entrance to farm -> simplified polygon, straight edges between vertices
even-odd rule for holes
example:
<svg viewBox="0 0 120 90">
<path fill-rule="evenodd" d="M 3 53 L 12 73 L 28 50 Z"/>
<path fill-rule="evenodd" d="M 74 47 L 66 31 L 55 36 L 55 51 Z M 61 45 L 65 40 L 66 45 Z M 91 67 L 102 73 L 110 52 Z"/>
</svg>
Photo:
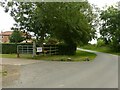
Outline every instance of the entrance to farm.
<svg viewBox="0 0 120 90">
<path fill-rule="evenodd" d="M 36 47 L 36 45 L 18 45 L 17 48 L 17 57 L 23 56 L 21 57 L 25 56 L 32 57 L 30 56 L 34 57 L 37 53 L 37 55 L 45 55 L 43 56 L 48 55 L 58 55 L 59 53 L 58 46 L 56 45 L 43 45 L 43 47 Z M 31 54 L 32 54 L 32 55 L 31 56 Z"/>
<path fill-rule="evenodd" d="M 33 45 L 18 45 L 17 48 L 17 57 L 23 56 L 28 55 L 26 56 L 31 56 L 31 53 L 33 57 Z"/>
</svg>

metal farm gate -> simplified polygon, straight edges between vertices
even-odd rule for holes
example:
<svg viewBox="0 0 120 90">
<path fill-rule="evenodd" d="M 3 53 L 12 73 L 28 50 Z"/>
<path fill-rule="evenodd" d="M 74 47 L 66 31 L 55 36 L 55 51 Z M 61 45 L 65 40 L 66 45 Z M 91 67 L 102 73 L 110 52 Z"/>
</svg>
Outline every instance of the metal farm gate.
<svg viewBox="0 0 120 90">
<path fill-rule="evenodd" d="M 33 46 L 31 45 L 18 45 L 17 48 L 17 53 L 22 54 L 32 54 L 33 52 Z"/>
<path fill-rule="evenodd" d="M 17 48 L 17 56 L 18 58 L 20 54 L 32 54 L 33 58 L 36 54 L 37 53 L 39 53 L 41 55 L 57 55 L 58 53 L 58 47 L 56 45 L 52 46 L 54 45 L 50 45 L 46 46 L 46 45 L 42 47 L 35 47 L 37 46 L 35 45 L 18 45 Z M 40 49 L 41 48 L 41 50 L 38 51 L 38 49 Z"/>
</svg>

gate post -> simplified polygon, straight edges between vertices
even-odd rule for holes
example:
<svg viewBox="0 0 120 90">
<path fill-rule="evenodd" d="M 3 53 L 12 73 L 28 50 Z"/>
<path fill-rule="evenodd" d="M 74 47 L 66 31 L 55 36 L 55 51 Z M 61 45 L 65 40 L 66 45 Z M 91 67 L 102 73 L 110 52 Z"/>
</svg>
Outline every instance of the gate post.
<svg viewBox="0 0 120 90">
<path fill-rule="evenodd" d="M 33 39 L 33 57 L 36 56 L 36 43 Z"/>
<path fill-rule="evenodd" d="M 17 58 L 21 57 L 19 55 L 19 49 L 18 51 L 19 47 L 17 45 Z"/>
</svg>

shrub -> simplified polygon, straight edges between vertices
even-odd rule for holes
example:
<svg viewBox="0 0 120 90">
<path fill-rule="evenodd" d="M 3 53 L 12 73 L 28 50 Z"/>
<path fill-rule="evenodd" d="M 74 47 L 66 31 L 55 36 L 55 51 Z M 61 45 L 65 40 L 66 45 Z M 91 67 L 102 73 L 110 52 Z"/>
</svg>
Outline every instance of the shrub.
<svg viewBox="0 0 120 90">
<path fill-rule="evenodd" d="M 109 44 L 111 45 L 109 45 L 112 50 L 112 51 L 116 52 L 120 52 L 120 45 L 118 41 L 116 40 L 113 41 Z"/>
<path fill-rule="evenodd" d="M 105 45 L 105 44 L 104 40 L 100 39 L 97 41 L 97 46 L 100 47 Z"/>
<path fill-rule="evenodd" d="M 8 43 L 6 44 L 2 44 L 2 54 L 10 54 L 17 53 L 17 45 L 32 45 L 30 44 L 22 44 L 18 43 L 20 44 Z"/>
<path fill-rule="evenodd" d="M 76 45 L 68 45 L 64 44 L 61 44 L 57 45 L 44 45 L 44 47 L 50 47 L 50 46 L 55 47 L 58 49 L 58 54 L 61 55 L 74 55 L 76 51 Z M 20 44 L 16 44 L 12 43 L 14 44 L 10 43 L 8 44 L 2 44 L 2 54 L 10 54 L 17 53 L 17 45 L 33 45 L 31 44 L 22 44 L 18 43 Z M 50 48 L 52 49 L 54 49 L 55 48 Z M 45 50 L 47 50 L 46 48 Z M 54 51 L 55 50 L 53 50 L 53 51 Z M 48 51 L 48 53 L 49 53 L 49 52 Z M 48 49 L 49 49 L 49 48 L 48 48 Z"/>
<path fill-rule="evenodd" d="M 70 45 L 63 44 L 59 45 L 58 44 L 59 54 L 60 55 L 74 55 L 76 52 L 76 47 L 78 46 L 74 45 Z"/>
<path fill-rule="evenodd" d="M 9 54 L 16 53 L 17 49 L 17 45 L 15 44 L 2 44 L 2 54 Z"/>
</svg>

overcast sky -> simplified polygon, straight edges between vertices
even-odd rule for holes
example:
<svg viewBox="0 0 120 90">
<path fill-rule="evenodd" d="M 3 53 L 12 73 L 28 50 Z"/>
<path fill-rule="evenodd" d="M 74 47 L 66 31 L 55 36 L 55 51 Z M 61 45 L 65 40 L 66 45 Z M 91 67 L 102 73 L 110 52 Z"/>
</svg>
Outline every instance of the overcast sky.
<svg viewBox="0 0 120 90">
<path fill-rule="evenodd" d="M 0 9 L 0 33 L 2 31 L 6 31 L 10 30 L 10 29 L 13 25 L 14 21 L 12 17 L 7 13 L 5 13 L 3 8 L 1 6 Z M 119 1 L 120 1 L 120 0 L 88 0 L 91 4 L 95 4 L 96 5 L 100 8 L 102 9 L 102 7 L 106 6 L 104 5 L 109 5 L 107 6 L 114 4 Z M 94 41 L 93 40 L 93 42 L 94 42 Z"/>
</svg>

